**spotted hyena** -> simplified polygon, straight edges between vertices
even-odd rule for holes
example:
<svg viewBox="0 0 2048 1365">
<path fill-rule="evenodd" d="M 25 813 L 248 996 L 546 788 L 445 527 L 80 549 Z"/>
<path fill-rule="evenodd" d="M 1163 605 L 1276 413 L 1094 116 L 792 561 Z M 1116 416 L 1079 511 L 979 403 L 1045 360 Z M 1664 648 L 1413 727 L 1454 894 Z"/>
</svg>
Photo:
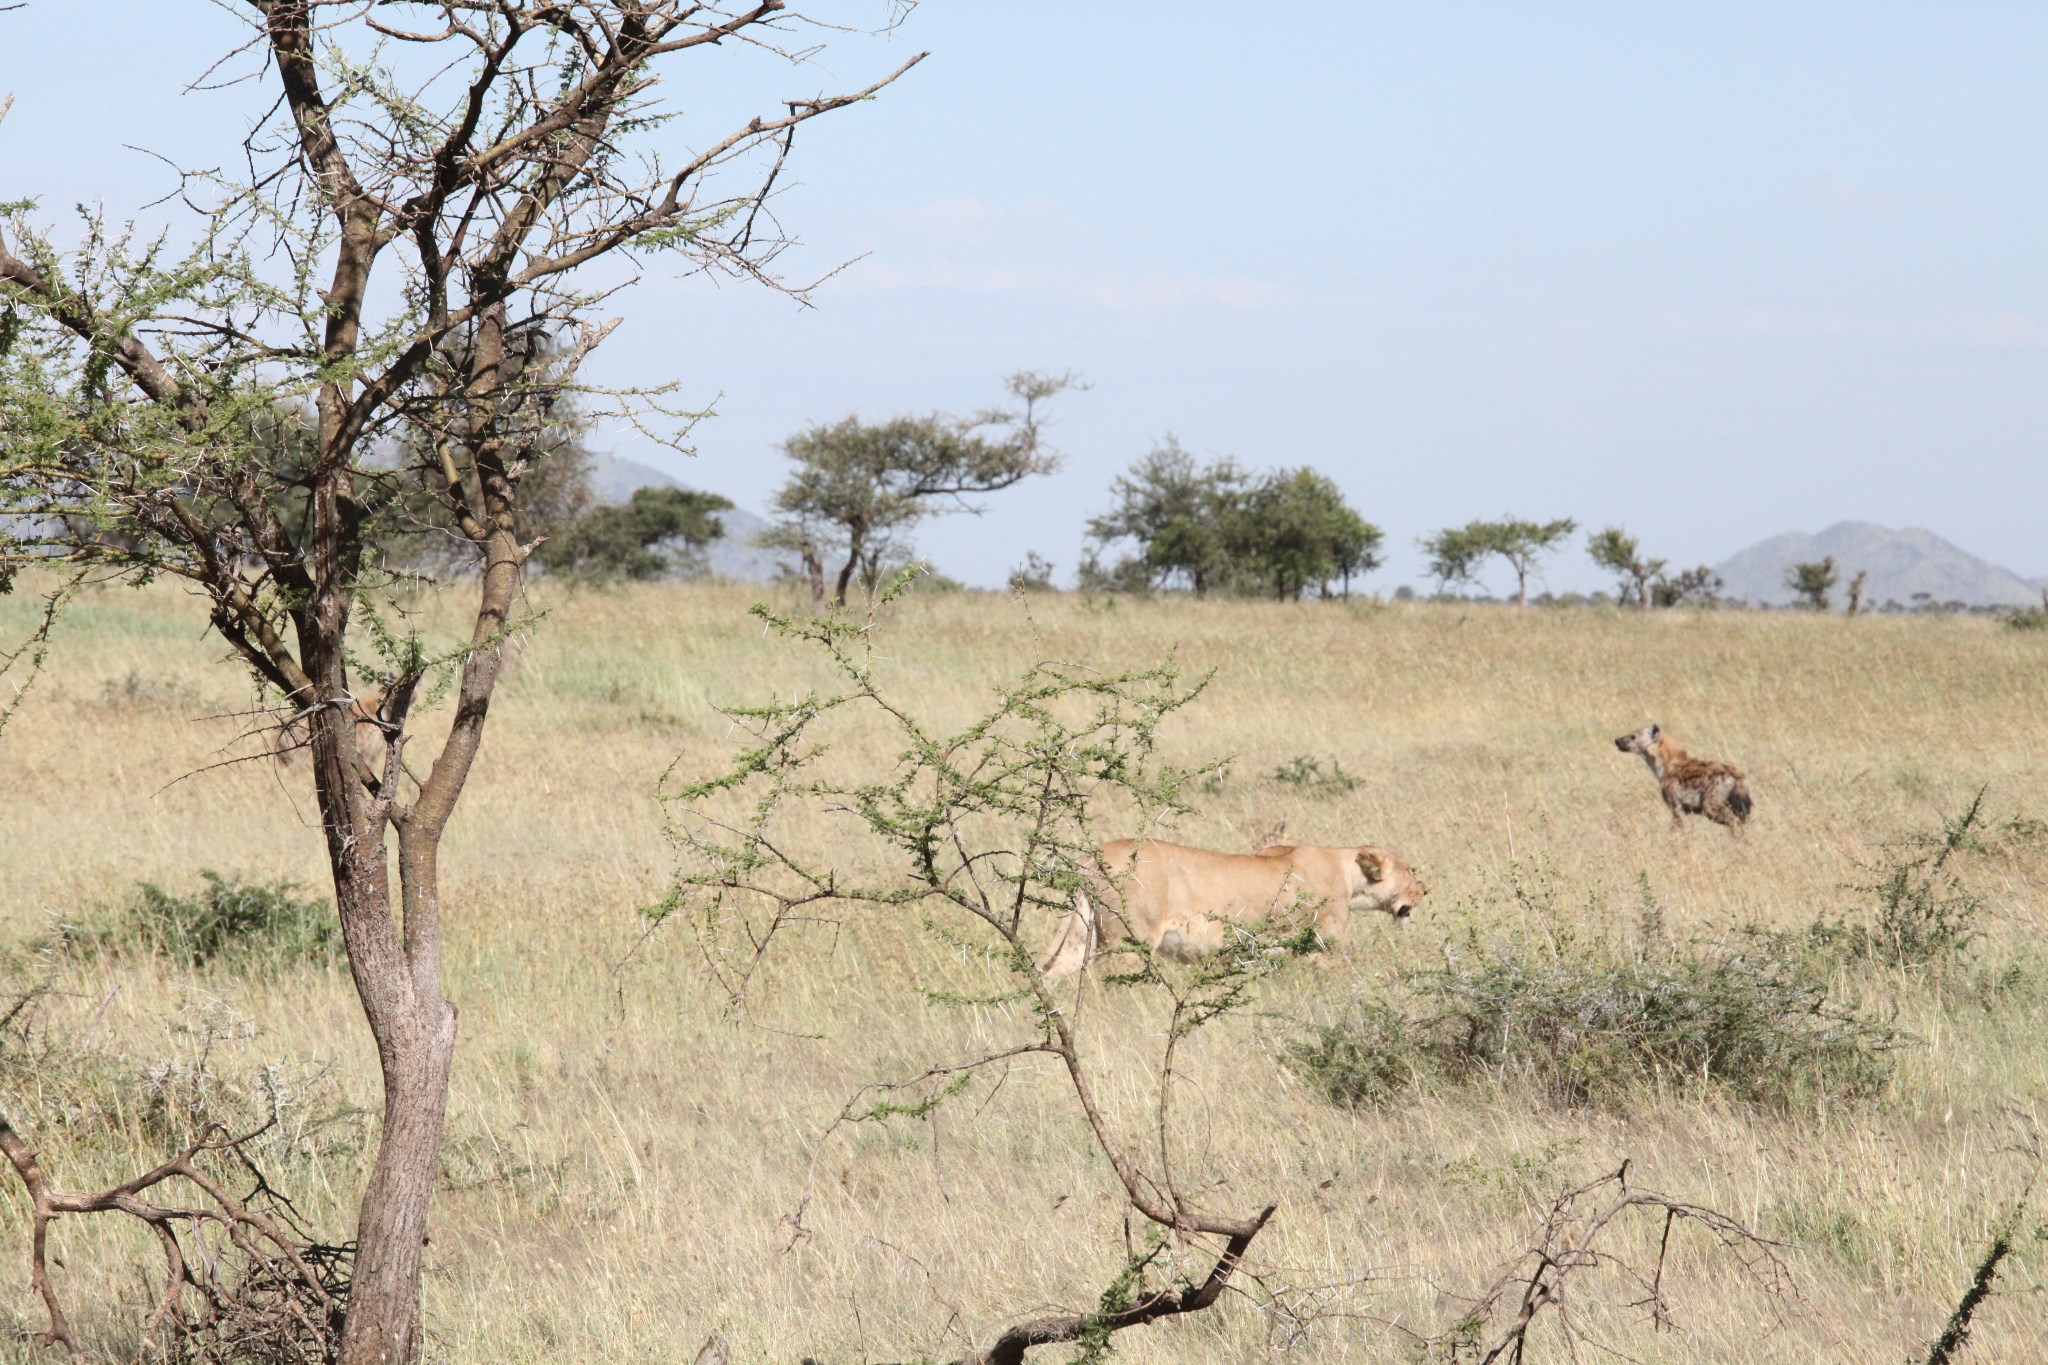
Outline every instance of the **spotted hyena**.
<svg viewBox="0 0 2048 1365">
<path fill-rule="evenodd" d="M 1701 814 L 1739 834 L 1752 809 L 1752 800 L 1745 777 L 1730 764 L 1692 757 L 1665 735 L 1655 723 L 1615 740 L 1616 749 L 1641 755 L 1658 781 L 1664 801 L 1671 812 L 1674 826 L 1683 830 L 1685 813 Z"/>
</svg>

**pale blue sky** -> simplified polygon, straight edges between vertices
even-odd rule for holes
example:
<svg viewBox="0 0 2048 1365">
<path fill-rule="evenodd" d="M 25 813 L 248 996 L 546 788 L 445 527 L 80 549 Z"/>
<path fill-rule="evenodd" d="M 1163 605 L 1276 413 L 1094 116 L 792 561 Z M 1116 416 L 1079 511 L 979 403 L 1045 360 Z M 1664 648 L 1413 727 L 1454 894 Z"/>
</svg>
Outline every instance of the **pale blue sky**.
<svg viewBox="0 0 2048 1365">
<path fill-rule="evenodd" d="M 627 320 L 599 362 L 619 382 L 678 377 L 695 398 L 723 397 L 682 477 L 759 509 L 783 474 L 775 442 L 811 420 L 988 403 L 1008 370 L 1077 368 L 1095 385 L 1058 406 L 1064 473 L 992 499 L 988 516 L 932 523 L 920 543 L 947 572 L 994 584 L 1032 548 L 1072 571 L 1085 517 L 1103 507 L 1110 478 L 1168 430 L 1196 451 L 1326 469 L 1388 534 L 1394 563 L 1366 585 L 1385 591 L 1421 576 L 1414 538 L 1440 525 L 1504 512 L 1626 525 L 1676 562 L 1714 561 L 1768 534 L 1853 518 L 1923 526 L 2027 575 L 2048 571 L 2048 79 L 2048 6 L 1897 4 L 1003 4 L 926 0 L 891 40 L 837 44 L 810 73 L 743 61 L 670 81 L 700 138 L 752 91 L 762 100 L 864 83 L 915 49 L 934 55 L 878 102 L 812 125 L 780 213 L 807 242 L 798 270 L 863 257 L 802 309 L 754 290 L 650 279 L 618 304 Z M 37 0 L 0 20 L 0 91 L 17 99 L 0 132 L 0 198 L 102 199 L 114 216 L 136 213 L 171 182 L 133 143 L 192 161 L 220 161 L 249 95 L 178 93 L 232 26 L 200 0 Z M 1602 583 L 1575 547 L 1549 574 L 1558 589 Z M 618 436 L 617 453 L 661 462 L 660 454 Z M 832 12 L 860 21 L 880 7 L 843 2 Z"/>
</svg>

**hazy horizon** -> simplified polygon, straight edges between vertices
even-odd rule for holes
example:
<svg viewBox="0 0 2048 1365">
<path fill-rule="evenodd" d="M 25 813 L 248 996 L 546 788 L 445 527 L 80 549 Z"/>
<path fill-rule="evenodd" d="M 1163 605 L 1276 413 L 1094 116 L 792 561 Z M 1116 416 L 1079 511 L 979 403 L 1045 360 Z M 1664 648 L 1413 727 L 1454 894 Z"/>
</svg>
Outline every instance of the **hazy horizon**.
<svg viewBox="0 0 2048 1365">
<path fill-rule="evenodd" d="M 615 383 L 680 378 L 691 401 L 720 400 L 689 464 L 612 431 L 597 444 L 762 510 L 784 471 L 774 445 L 800 426 L 845 415 L 984 407 L 1015 368 L 1077 369 L 1094 385 L 1056 406 L 1065 471 L 991 499 L 988 517 L 932 522 L 918 545 L 950 574 L 989 585 L 1035 548 L 1071 576 L 1085 519 L 1105 506 L 1112 477 L 1169 431 L 1195 452 L 1324 469 L 1387 535 L 1391 561 L 1368 588 L 1423 581 L 1416 538 L 1437 527 L 1504 513 L 1624 525 L 1673 564 L 1712 563 L 1771 535 L 1852 520 L 1923 528 L 2027 578 L 2048 573 L 2036 522 L 2048 498 L 2048 166 L 2048 10 L 2011 3 L 1949 8 L 1846 4 L 1685 11 L 1613 4 L 1291 7 L 1284 22 L 1224 6 L 924 6 L 887 39 L 835 40 L 810 71 L 733 58 L 675 69 L 683 140 L 724 128 L 730 110 L 864 83 L 926 47 L 934 56 L 879 99 L 806 130 L 778 213 L 808 245 L 787 263 L 802 278 L 852 260 L 802 307 L 758 289 L 648 277 L 612 307 L 626 322 L 594 363 Z M 81 200 L 144 223 L 171 222 L 169 168 L 137 145 L 191 165 L 227 161 L 257 90 L 180 93 L 236 32 L 219 10 L 107 3 L 88 27 L 53 0 L 0 16 L 0 95 L 17 99 L 0 130 L 0 200 L 36 196 L 52 220 Z M 1567 592 L 1606 584 L 1577 549 L 1554 560 L 1548 586 Z"/>
</svg>

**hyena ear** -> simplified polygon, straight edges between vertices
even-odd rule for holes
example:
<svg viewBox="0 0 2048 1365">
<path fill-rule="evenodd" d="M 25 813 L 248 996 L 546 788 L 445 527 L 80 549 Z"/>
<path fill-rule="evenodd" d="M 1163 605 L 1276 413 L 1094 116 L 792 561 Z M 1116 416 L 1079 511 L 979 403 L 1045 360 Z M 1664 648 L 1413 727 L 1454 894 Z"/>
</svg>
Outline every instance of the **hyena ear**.
<svg viewBox="0 0 2048 1365">
<path fill-rule="evenodd" d="M 1357 862 L 1368 883 L 1376 883 L 1383 879 L 1384 872 L 1384 864 L 1380 856 L 1371 850 L 1361 849 L 1357 855 Z"/>
<path fill-rule="evenodd" d="M 1648 735 L 1651 742 L 1657 741 L 1661 736 L 1661 727 L 1657 724 L 1653 722 L 1648 729 Z"/>
</svg>

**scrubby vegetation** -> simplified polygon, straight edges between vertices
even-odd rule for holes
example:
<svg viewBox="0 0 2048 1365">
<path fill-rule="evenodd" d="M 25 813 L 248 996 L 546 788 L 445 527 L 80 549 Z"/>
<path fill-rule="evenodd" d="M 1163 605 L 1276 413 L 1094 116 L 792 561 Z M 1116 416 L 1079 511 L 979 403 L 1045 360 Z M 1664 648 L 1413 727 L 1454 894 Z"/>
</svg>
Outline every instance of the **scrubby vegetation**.
<svg viewBox="0 0 2048 1365">
<path fill-rule="evenodd" d="M 1117 1336 L 1125 1362 L 1442 1359 L 1512 1329 L 1523 1270 L 1580 1248 L 1615 1201 L 1650 1191 L 1735 1215 L 1775 1242 L 1791 1292 L 1775 1299 L 1679 1216 L 1656 1327 L 1623 1267 L 1655 1267 L 1666 1215 L 1654 1202 L 1598 1232 L 1599 1273 L 1569 1282 L 1576 1328 L 1659 1365 L 1924 1359 L 2011 1216 L 2032 1161 L 2028 1126 L 2048 1122 L 2048 972 L 2039 949 L 2048 879 L 2040 636 L 1974 617 L 1873 616 L 1852 633 L 1812 613 L 1485 612 L 1420 603 L 1353 609 L 1151 597 L 1093 611 L 1074 597 L 913 594 L 891 610 L 881 668 L 948 735 L 986 709 L 992 684 L 1047 659 L 1140 669 L 1173 655 L 1209 688 L 1161 729 L 1162 759 L 1192 770 L 1234 755 L 1236 780 L 1194 785 L 1170 838 L 1241 849 L 1285 818 L 1289 840 L 1380 843 L 1410 857 L 1432 892 L 1406 928 L 1364 916 L 1349 954 L 1275 955 L 1240 1015 L 1190 1037 L 1176 1063 L 1176 1177 L 1213 1172 L 1216 1208 L 1271 1190 L 1283 1202 L 1213 1311 Z M 735 1360 L 960 1358 L 963 1326 L 1098 1308 L 1126 1265 L 1119 1197 L 1055 1073 L 1021 1056 L 945 1106 L 819 1138 L 863 1083 L 970 1056 L 1020 1023 L 1006 967 L 900 913 L 817 903 L 788 920 L 736 1020 L 692 933 L 643 934 L 675 868 L 651 789 L 661 765 L 715 772 L 736 741 L 715 705 L 826 694 L 832 676 L 763 638 L 744 589 L 627 584 L 543 621 L 497 701 L 470 819 L 451 828 L 448 972 L 464 1038 L 428 1266 L 429 1355 L 442 1361 L 686 1359 L 715 1331 Z M 345 1233 L 373 1148 L 378 1089 L 349 978 L 318 952 L 277 951 L 215 896 L 318 884 L 325 868 L 300 769 L 221 767 L 138 802 L 135 777 L 214 765 L 235 738 L 210 645 L 182 627 L 185 602 L 157 589 L 83 592 L 0 751 L 13 791 L 0 867 L 0 1011 L 40 981 L 0 1067 L 0 1100 L 65 1188 L 100 1188 L 146 1169 L 206 1123 L 281 1119 L 252 1152 L 313 1228 Z M 1758 812 L 1744 840 L 1673 837 L 1653 791 L 1610 739 L 1651 705 L 1751 774 Z M 154 1246 L 67 1216 L 51 1228 L 77 1326 L 95 1353 L 129 1359 L 151 1307 Z M 1098 979 L 1083 998 L 1106 1122 L 1149 1147 L 1158 1128 L 1146 1061 L 1173 1025 L 1166 991 Z M 2032 1358 L 2045 1241 L 2038 1195 L 2020 1212 L 1957 1362 Z M 775 820 L 777 846 L 868 887 L 898 877 L 826 804 Z M 0 1326 L 38 1331 L 19 1201 L 0 1206 Z M 896 774 L 902 737 L 849 724 L 826 760 L 852 773 Z M 1296 757 L 1357 784 L 1327 789 L 1274 777 Z M 1169 1241 L 1149 1284 L 1208 1270 Z M 130 703 L 130 676 L 200 703 Z M 137 880 L 154 883 L 181 929 L 156 928 Z M 33 629 L 32 599 L 0 600 L 0 627 Z M 1529 1360 L 1569 1355 L 1541 1321 Z M 213 915 L 245 928 L 179 947 Z M 1324 1048 L 1320 1068 L 1286 1060 L 1288 1043 Z M 0 1361 L 46 1357 L 12 1337 Z M 1199 970 L 1155 964 L 1178 987 Z"/>
<path fill-rule="evenodd" d="M 1756 930 L 1647 951 L 1603 940 L 1586 943 L 1512 936 L 1483 943 L 1475 934 L 1446 965 L 1407 976 L 1407 1009 L 1379 1001 L 1363 1002 L 1343 1021 L 1317 1025 L 1287 1049 L 1286 1058 L 1332 1100 L 1344 1104 L 1382 1104 L 1407 1087 L 1429 1083 L 1504 1084 L 1554 1103 L 1622 1105 L 1667 1090 L 1727 1097 L 1793 1111 L 1876 1095 L 1890 1076 L 1899 1032 L 1841 993 L 1829 963 L 1776 932 Z"/>
<path fill-rule="evenodd" d="M 141 883 L 124 903 L 90 916 L 87 923 L 67 931 L 84 952 L 108 957 L 132 954 L 155 955 L 179 966 L 199 969 L 217 966 L 236 971 L 274 970 L 303 962 L 326 963 L 339 958 L 340 933 L 332 903 L 304 896 L 298 883 L 288 880 L 249 882 L 208 869 L 201 872 L 202 888 L 191 894 L 172 893 L 151 882 Z"/>
<path fill-rule="evenodd" d="M 1361 997 L 1340 1018 L 1313 1022 L 1282 1050 L 1287 1062 L 1335 1104 L 1378 1106 L 1417 1086 L 1507 1083 L 1554 1103 L 1624 1105 L 1666 1090 L 1802 1112 L 1879 1095 L 1894 1070 L 1896 1050 L 1913 1042 L 1894 1022 L 1900 1008 L 1894 983 L 1873 980 L 1870 968 L 1891 968 L 1936 980 L 1962 963 L 1982 934 L 1986 900 L 1959 873 L 1958 858 L 1982 851 L 1987 791 L 1981 787 L 1956 815 L 1890 843 L 1854 887 L 1856 908 L 1787 929 L 1753 924 L 1707 931 L 1673 944 L 1646 882 L 1638 931 L 1624 938 L 1614 915 L 1599 906 L 1573 924 L 1558 916 L 1551 878 L 1513 868 L 1509 897 L 1541 926 L 1484 934 L 1474 927 L 1444 953 L 1444 965 L 1402 972 L 1388 997 Z M 2002 981 L 2015 982 L 2023 970 L 2009 963 Z"/>
</svg>

